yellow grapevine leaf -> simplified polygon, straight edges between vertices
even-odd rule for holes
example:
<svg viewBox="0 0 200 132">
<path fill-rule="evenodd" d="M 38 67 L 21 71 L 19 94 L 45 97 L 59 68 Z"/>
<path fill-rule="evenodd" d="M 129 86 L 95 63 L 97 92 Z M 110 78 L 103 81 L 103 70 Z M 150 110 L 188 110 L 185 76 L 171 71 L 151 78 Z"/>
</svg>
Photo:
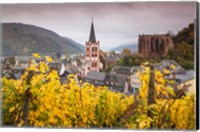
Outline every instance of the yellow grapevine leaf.
<svg viewBox="0 0 200 132">
<path fill-rule="evenodd" d="M 144 65 L 149 65 L 149 62 L 145 62 Z"/>
<path fill-rule="evenodd" d="M 146 125 L 145 121 L 141 121 L 139 124 L 139 128 L 144 128 Z"/>
<path fill-rule="evenodd" d="M 171 72 L 169 70 L 165 69 L 163 70 L 164 74 L 169 74 Z"/>
<path fill-rule="evenodd" d="M 24 121 L 22 119 L 19 124 L 16 126 L 21 127 L 24 123 Z"/>
<path fill-rule="evenodd" d="M 173 88 L 169 86 L 167 86 L 167 89 L 168 93 L 169 93 L 174 96 L 175 96 L 175 94 Z"/>
<path fill-rule="evenodd" d="M 35 53 L 31 54 L 36 58 L 41 58 L 39 54 Z"/>
<path fill-rule="evenodd" d="M 14 106 L 9 108 L 9 112 L 13 112 L 15 108 Z"/>
<path fill-rule="evenodd" d="M 176 66 L 172 64 L 171 63 L 170 68 L 175 69 L 176 67 Z"/>
<path fill-rule="evenodd" d="M 47 56 L 45 56 L 45 58 L 48 62 L 52 62 L 53 61 L 51 57 Z"/>
</svg>

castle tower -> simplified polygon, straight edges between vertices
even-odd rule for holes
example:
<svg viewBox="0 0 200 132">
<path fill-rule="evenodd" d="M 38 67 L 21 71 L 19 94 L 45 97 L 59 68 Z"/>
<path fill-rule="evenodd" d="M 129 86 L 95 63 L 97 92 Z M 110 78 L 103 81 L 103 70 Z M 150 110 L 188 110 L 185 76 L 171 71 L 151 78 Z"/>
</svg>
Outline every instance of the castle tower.
<svg viewBox="0 0 200 132">
<path fill-rule="evenodd" d="M 86 40 L 85 51 L 85 57 L 86 63 L 85 70 L 85 74 L 86 76 L 88 72 L 91 71 L 95 71 L 99 72 L 100 66 L 99 54 L 99 50 L 100 46 L 99 45 L 99 41 L 96 41 L 96 39 L 95 34 L 93 21 L 92 20 L 90 34 L 88 42 Z"/>
</svg>

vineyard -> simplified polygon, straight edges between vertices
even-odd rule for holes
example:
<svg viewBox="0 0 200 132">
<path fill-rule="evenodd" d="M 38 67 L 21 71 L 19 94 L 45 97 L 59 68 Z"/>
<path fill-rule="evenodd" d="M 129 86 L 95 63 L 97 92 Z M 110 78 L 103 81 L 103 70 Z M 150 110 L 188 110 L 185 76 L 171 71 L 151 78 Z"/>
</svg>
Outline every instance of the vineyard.
<svg viewBox="0 0 200 132">
<path fill-rule="evenodd" d="M 183 86 L 178 92 L 174 92 L 174 88 L 166 84 L 175 83 L 164 78 L 164 76 L 170 72 L 169 70 L 164 70 L 163 72 L 155 70 L 151 70 L 150 66 L 144 64 L 145 71 L 141 73 L 138 71 L 142 85 L 137 96 L 128 96 L 122 93 L 111 92 L 107 87 L 100 86 L 96 87 L 94 85 L 81 81 L 77 82 L 74 75 L 69 75 L 66 84 L 61 84 L 57 71 L 51 70 L 46 63 L 52 61 L 51 57 L 46 57 L 46 60 L 37 64 L 32 63 L 30 66 L 19 80 L 15 80 L 2 78 L 2 82 L 3 86 L 2 90 L 3 94 L 2 98 L 3 120 L 3 125 L 6 126 L 29 127 L 39 127 L 74 128 L 120 128 L 143 129 L 195 129 L 195 95 L 193 94 L 184 95 L 184 90 L 190 86 Z M 35 54 L 34 57 L 40 57 L 39 55 Z"/>
</svg>

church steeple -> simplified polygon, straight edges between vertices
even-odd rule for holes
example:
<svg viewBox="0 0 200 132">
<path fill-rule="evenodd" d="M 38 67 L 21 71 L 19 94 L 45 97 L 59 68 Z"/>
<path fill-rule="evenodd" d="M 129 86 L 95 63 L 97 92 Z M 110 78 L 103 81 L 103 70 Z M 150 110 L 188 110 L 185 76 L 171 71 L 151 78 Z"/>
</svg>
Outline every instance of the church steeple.
<svg viewBox="0 0 200 132">
<path fill-rule="evenodd" d="M 90 32 L 89 41 L 93 43 L 96 43 L 95 33 L 94 28 L 93 21 L 93 17 L 92 19 L 91 29 Z"/>
<path fill-rule="evenodd" d="M 85 70 L 83 74 L 86 76 L 89 73 L 87 72 L 94 71 L 99 72 L 100 70 L 100 61 L 99 57 L 100 43 L 99 41 L 96 41 L 95 33 L 94 29 L 93 20 L 92 20 L 90 33 L 89 37 L 89 41 L 86 41 L 85 50 L 85 62 L 86 60 L 85 66 Z"/>
</svg>

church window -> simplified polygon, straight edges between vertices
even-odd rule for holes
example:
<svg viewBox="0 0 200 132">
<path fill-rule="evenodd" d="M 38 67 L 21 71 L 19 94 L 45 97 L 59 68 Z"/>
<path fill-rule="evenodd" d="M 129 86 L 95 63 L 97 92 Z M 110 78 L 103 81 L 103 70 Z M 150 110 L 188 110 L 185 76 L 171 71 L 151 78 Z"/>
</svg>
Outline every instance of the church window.
<svg viewBox="0 0 200 132">
<path fill-rule="evenodd" d="M 90 50 L 89 46 L 88 48 L 87 46 L 87 52 L 91 51 Z"/>
</svg>

